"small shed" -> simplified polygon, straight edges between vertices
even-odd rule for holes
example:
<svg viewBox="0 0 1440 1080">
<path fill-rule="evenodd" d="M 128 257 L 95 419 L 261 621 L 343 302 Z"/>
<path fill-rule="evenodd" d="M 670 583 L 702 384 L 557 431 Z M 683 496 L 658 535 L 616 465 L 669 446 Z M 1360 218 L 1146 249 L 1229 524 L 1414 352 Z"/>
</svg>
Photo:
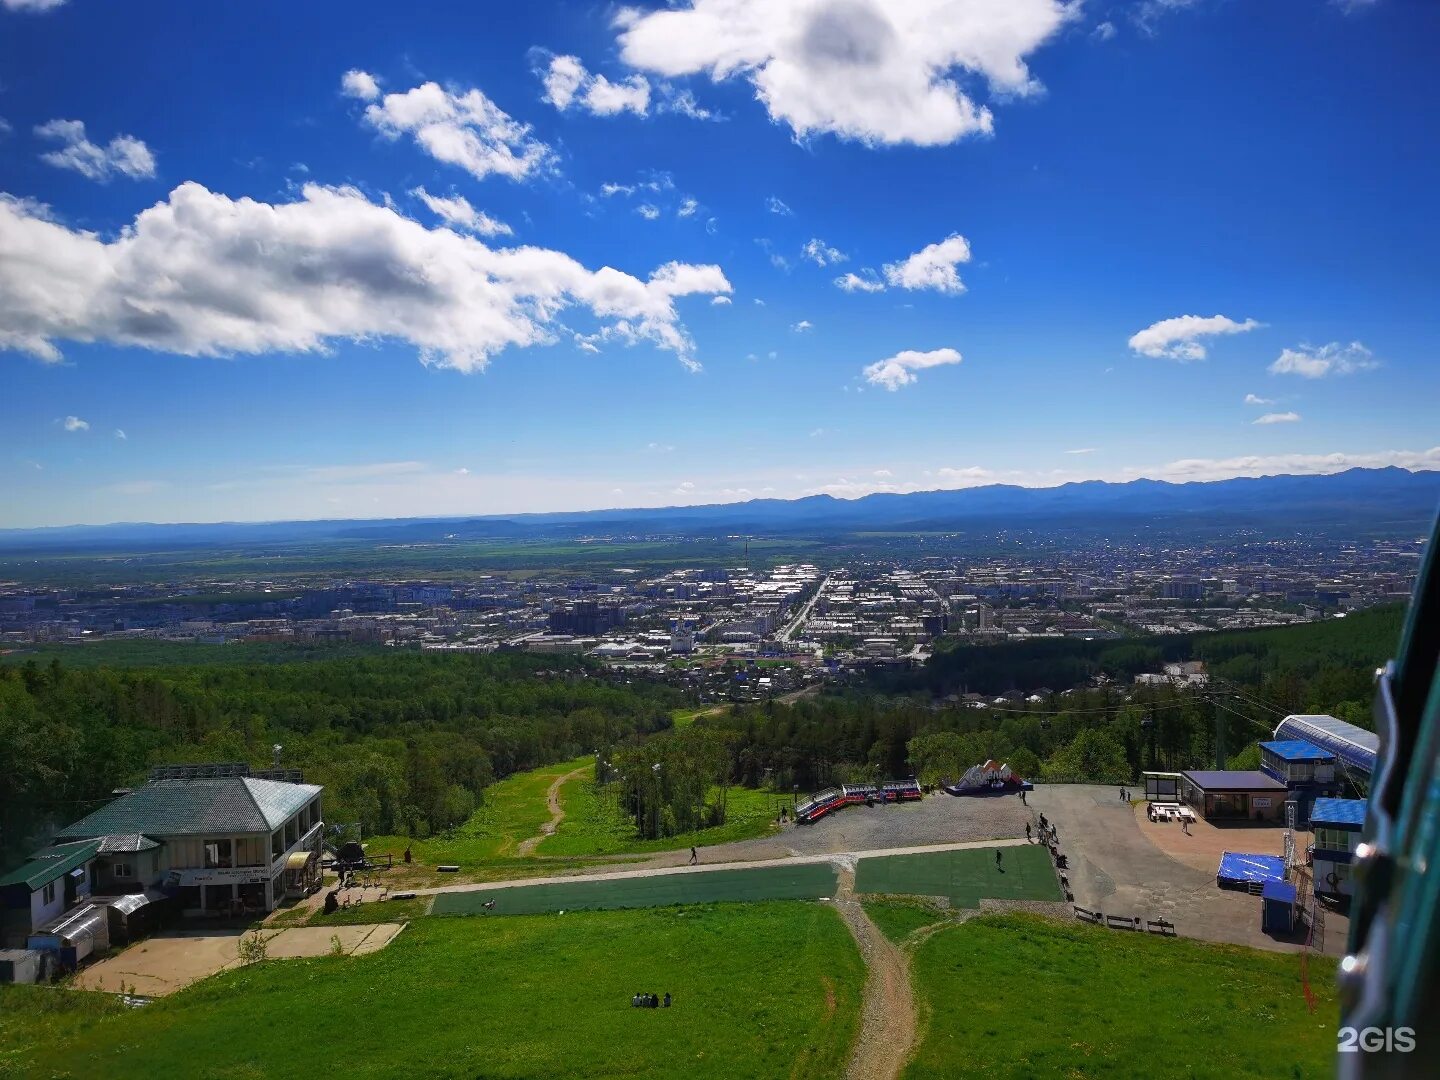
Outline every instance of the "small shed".
<svg viewBox="0 0 1440 1080">
<path fill-rule="evenodd" d="M 110 948 L 108 911 L 103 905 L 87 904 L 67 913 L 31 935 L 27 944 L 30 949 L 38 949 L 55 955 L 62 966 L 72 969 L 91 955 L 105 953 Z"/>
<path fill-rule="evenodd" d="M 1289 934 L 1295 929 L 1297 887 L 1290 882 L 1270 880 L 1265 883 L 1262 893 L 1262 911 L 1261 926 L 1262 932 L 1273 934 Z"/>
<path fill-rule="evenodd" d="M 31 984 L 43 981 L 46 968 L 43 953 L 37 950 L 25 949 L 0 949 L 0 984 L 12 983 Z"/>
</svg>

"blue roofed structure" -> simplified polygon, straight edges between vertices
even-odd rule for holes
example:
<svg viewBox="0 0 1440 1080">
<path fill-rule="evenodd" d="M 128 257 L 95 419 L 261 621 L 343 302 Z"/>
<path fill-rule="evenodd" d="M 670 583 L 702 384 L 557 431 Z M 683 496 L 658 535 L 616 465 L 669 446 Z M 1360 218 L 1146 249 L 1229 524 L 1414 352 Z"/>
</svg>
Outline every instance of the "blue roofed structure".
<svg viewBox="0 0 1440 1080">
<path fill-rule="evenodd" d="M 1336 755 L 1331 751 L 1325 750 L 1301 739 L 1287 739 L 1289 740 L 1268 741 L 1259 743 L 1261 750 L 1267 750 L 1285 762 L 1310 762 L 1333 761 Z"/>
<path fill-rule="evenodd" d="M 1310 815 L 1311 827 L 1324 827 L 1359 830 L 1364 824 L 1367 808 L 1367 801 L 1358 799 L 1322 798 L 1314 802 Z"/>
<path fill-rule="evenodd" d="M 1379 747 L 1379 737 L 1373 732 L 1326 714 L 1296 714 L 1285 717 L 1274 730 L 1275 741 L 1300 740 L 1333 753 L 1342 765 L 1359 779 L 1367 781 L 1375 770 Z"/>
<path fill-rule="evenodd" d="M 1217 874 L 1217 881 L 1222 884 L 1246 884 L 1252 882 L 1283 882 L 1285 877 L 1285 865 L 1283 857 L 1261 854 L 1223 852 Z"/>
</svg>

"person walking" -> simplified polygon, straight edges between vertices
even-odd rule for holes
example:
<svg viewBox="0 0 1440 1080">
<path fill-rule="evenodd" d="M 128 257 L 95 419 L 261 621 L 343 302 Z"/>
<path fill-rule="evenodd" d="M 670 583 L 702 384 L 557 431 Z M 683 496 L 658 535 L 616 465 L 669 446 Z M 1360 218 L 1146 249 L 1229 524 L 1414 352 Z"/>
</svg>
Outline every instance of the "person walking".
<svg viewBox="0 0 1440 1080">
<path fill-rule="evenodd" d="M 1019 793 L 1023 805 L 1028 805 L 1026 799 L 1026 791 L 1022 788 Z"/>
<path fill-rule="evenodd" d="M 692 846 L 690 850 L 690 865 L 696 865 L 698 861 L 698 855 L 696 847 Z"/>
<path fill-rule="evenodd" d="M 997 848 L 995 854 L 995 858 L 997 869 L 998 870 L 1002 869 L 1002 851 Z"/>
<path fill-rule="evenodd" d="M 1032 829 L 1031 824 L 1027 822 L 1025 825 L 1025 831 L 1028 844 L 1032 839 Z"/>
</svg>

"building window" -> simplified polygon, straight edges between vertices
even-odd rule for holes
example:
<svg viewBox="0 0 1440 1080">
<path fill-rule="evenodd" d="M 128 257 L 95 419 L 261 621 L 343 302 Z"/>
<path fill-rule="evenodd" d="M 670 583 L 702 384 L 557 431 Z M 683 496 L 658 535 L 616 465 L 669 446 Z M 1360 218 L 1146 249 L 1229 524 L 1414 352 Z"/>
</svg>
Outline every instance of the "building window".
<svg viewBox="0 0 1440 1080">
<path fill-rule="evenodd" d="M 55 883 L 51 882 L 43 886 L 42 893 L 42 903 L 48 906 L 54 902 L 56 894 Z"/>
<path fill-rule="evenodd" d="M 205 868 L 228 868 L 233 866 L 232 840 L 228 839 L 211 840 L 204 845 L 205 853 Z"/>
<path fill-rule="evenodd" d="M 1315 829 L 1315 846 L 1321 850 L 1342 851 L 1351 851 L 1351 837 L 1359 834 L 1344 830 L 1320 826 Z"/>
<path fill-rule="evenodd" d="M 133 871 L 131 865 L 127 863 L 113 863 L 111 866 L 111 874 L 114 878 L 127 880 L 134 877 Z"/>
</svg>

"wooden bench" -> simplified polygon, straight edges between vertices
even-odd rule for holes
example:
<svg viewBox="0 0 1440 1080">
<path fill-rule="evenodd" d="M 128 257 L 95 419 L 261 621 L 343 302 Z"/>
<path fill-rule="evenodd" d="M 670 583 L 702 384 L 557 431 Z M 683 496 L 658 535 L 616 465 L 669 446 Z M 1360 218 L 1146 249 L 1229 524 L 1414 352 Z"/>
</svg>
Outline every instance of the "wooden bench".
<svg viewBox="0 0 1440 1080">
<path fill-rule="evenodd" d="M 1176 936 L 1176 930 L 1174 924 L 1162 918 L 1158 920 L 1148 920 L 1146 924 L 1148 932 L 1159 934 L 1163 936 Z"/>
<path fill-rule="evenodd" d="M 1103 918 L 1103 914 L 1097 911 L 1093 911 L 1079 906 L 1074 906 L 1073 910 L 1076 917 L 1084 921 L 1095 923 L 1100 922 Z"/>
<path fill-rule="evenodd" d="M 1136 917 L 1117 915 L 1106 916 L 1106 924 L 1109 928 L 1135 930 L 1140 929 L 1141 919 Z"/>
</svg>

